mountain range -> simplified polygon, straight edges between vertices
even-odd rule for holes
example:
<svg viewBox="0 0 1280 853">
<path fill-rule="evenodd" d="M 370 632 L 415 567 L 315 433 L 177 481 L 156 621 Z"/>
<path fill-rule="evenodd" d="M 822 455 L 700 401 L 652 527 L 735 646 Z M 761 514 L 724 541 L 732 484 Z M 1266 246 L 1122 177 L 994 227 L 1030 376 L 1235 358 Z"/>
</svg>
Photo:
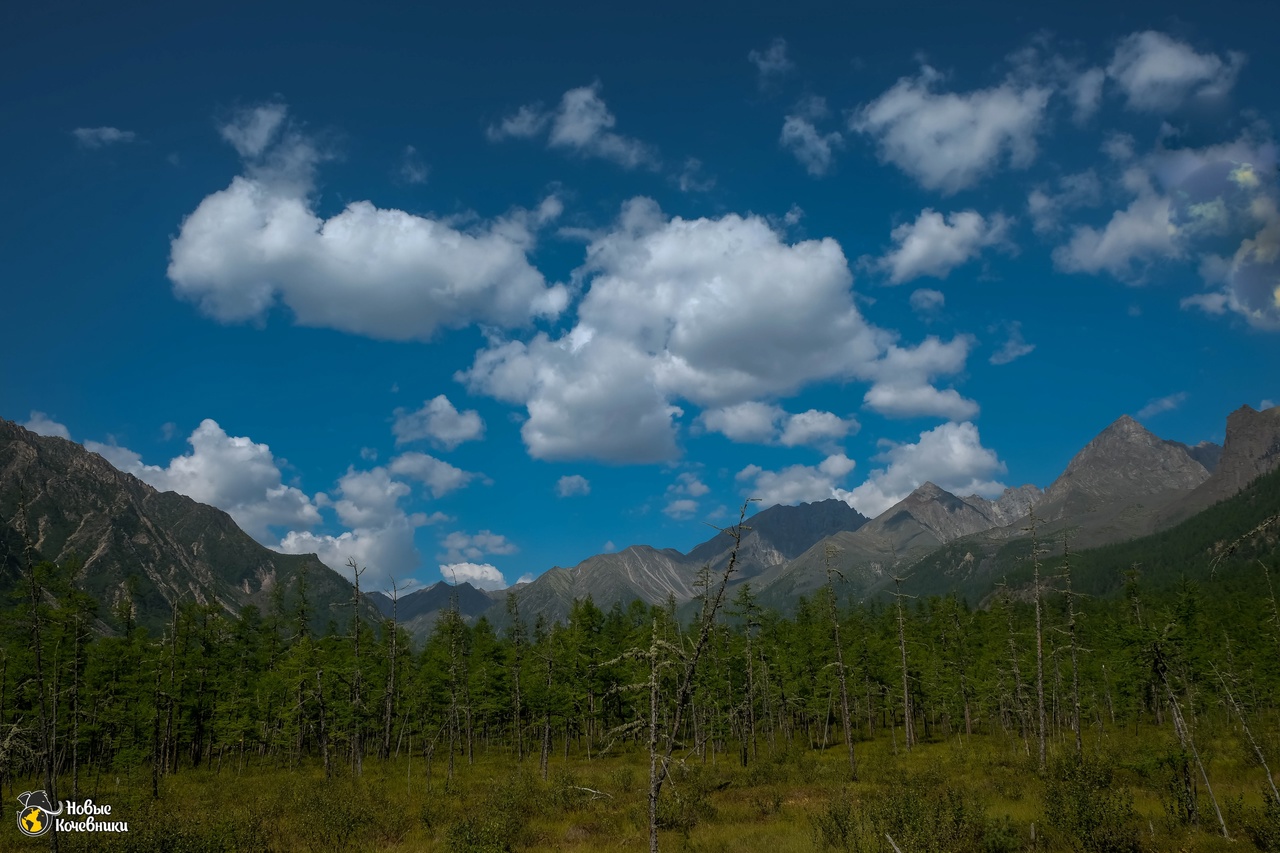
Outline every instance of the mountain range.
<svg viewBox="0 0 1280 853">
<path fill-rule="evenodd" d="M 1054 547 L 1088 548 L 1124 541 L 1166 529 L 1227 498 L 1280 465 L 1280 406 L 1260 412 L 1245 405 L 1228 416 L 1224 444 L 1187 445 L 1159 438 L 1129 416 L 1120 417 L 1080 450 L 1047 489 L 1029 485 L 1009 489 L 995 499 L 954 495 L 928 481 L 872 520 L 836 499 L 790 506 L 772 505 L 748 517 L 732 585 L 751 584 L 760 602 L 783 611 L 827 582 L 828 566 L 841 574 L 843 592 L 860 598 L 880 594 L 899 579 L 905 589 L 919 594 L 958 591 L 981 598 L 996 580 L 997 553 L 1034 535 Z M 145 624 L 163 621 L 172 605 L 186 599 L 240 613 L 246 607 L 292 609 L 304 590 L 314 626 L 350 617 L 350 582 L 311 555 L 283 555 L 265 548 L 239 529 L 226 513 L 172 492 L 161 493 L 69 440 L 38 435 L 0 419 L 0 587 L 12 587 L 26 556 L 62 562 L 74 554 L 83 563 L 75 580 L 107 609 L 127 604 Z M 506 622 L 509 592 L 526 620 L 564 620 L 574 601 L 590 597 L 597 605 L 687 603 L 698 594 L 698 577 L 705 566 L 718 575 L 730 557 L 734 540 L 722 530 L 687 553 L 640 544 L 589 558 L 571 567 L 552 567 L 527 584 L 496 592 L 440 582 L 396 598 L 373 592 L 365 596 L 364 616 L 392 615 L 416 637 L 426 636 L 442 612 L 455 606 L 464 619 Z"/>
</svg>

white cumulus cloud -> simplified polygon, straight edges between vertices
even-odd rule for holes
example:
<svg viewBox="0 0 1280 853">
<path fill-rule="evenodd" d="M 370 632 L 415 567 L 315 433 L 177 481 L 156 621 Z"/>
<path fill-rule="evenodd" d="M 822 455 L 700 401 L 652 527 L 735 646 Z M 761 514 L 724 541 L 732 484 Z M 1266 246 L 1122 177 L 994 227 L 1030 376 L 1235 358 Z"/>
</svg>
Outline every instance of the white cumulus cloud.
<svg viewBox="0 0 1280 853">
<path fill-rule="evenodd" d="M 890 444 L 875 458 L 886 465 L 870 472 L 865 482 L 840 496 L 862 514 L 873 518 L 904 498 L 923 483 L 929 481 L 960 497 L 974 493 L 993 498 L 1006 488 L 995 478 L 1008 470 L 994 451 L 982 446 L 977 427 L 969 422 L 944 424 L 922 433 L 917 443 Z"/>
<path fill-rule="evenodd" d="M 961 396 L 954 388 L 939 389 L 932 384 L 935 377 L 955 374 L 963 369 L 974 340 L 970 336 L 960 335 L 945 343 L 935 336 L 928 336 L 918 347 L 908 348 L 890 345 L 885 355 L 872 369 L 877 382 L 864 394 L 864 403 L 878 413 L 891 417 L 937 416 L 959 421 L 971 418 L 980 410 L 977 403 Z"/>
<path fill-rule="evenodd" d="M 425 485 L 433 496 L 437 498 L 463 487 L 477 479 L 484 479 L 482 475 L 472 472 L 465 471 L 444 461 L 424 453 L 413 451 L 401 454 L 392 460 L 389 467 L 392 474 L 417 480 Z"/>
<path fill-rule="evenodd" d="M 832 454 L 816 466 L 792 465 L 779 470 L 767 470 L 757 465 L 748 465 L 736 474 L 736 478 L 747 496 L 761 499 L 761 506 L 766 507 L 777 504 L 790 505 L 842 497 L 844 493 L 840 486 L 855 467 L 854 461 L 842 454 Z"/>
<path fill-rule="evenodd" d="M 779 406 L 755 401 L 705 410 L 698 419 L 702 427 L 710 432 L 717 432 L 737 442 L 791 446 L 810 445 L 826 446 L 858 431 L 859 425 L 855 418 L 843 418 L 830 412 L 812 409 L 796 414 L 789 413 Z"/>
<path fill-rule="evenodd" d="M 901 224 L 893 229 L 891 236 L 897 247 L 878 259 L 875 266 L 888 273 L 892 284 L 901 284 L 923 276 L 946 279 L 952 270 L 978 256 L 984 248 L 1006 244 L 1011 221 L 998 212 L 987 218 L 970 209 L 945 215 L 926 207 L 913 222 Z"/>
<path fill-rule="evenodd" d="M 1101 230 L 1087 225 L 1076 225 L 1068 242 L 1054 250 L 1052 255 L 1055 266 L 1065 272 L 1108 273 L 1119 279 L 1132 279 L 1150 264 L 1162 260 L 1180 257 L 1182 251 L 1177 241 L 1177 229 L 1171 219 L 1171 203 L 1169 198 L 1156 192 L 1139 168 L 1127 171 L 1126 183 L 1136 191 L 1136 195 L 1127 208 L 1115 212 L 1108 223 Z"/>
<path fill-rule="evenodd" d="M 1246 58 L 1240 52 L 1229 52 L 1225 59 L 1212 53 L 1200 54 L 1189 45 L 1166 34 L 1154 31 L 1144 31 L 1131 34 L 1120 42 L 1106 71 L 1125 95 L 1130 109 L 1147 112 L 1166 112 L 1176 109 L 1189 98 L 1213 99 L 1228 94 Z"/>
<path fill-rule="evenodd" d="M 462 443 L 483 438 L 485 427 L 483 420 L 475 410 L 458 411 L 446 395 L 439 395 L 429 401 L 425 401 L 419 410 L 411 412 L 403 408 L 397 408 L 394 413 L 395 419 L 392 430 L 398 444 L 427 439 L 448 450 L 452 450 Z"/>
<path fill-rule="evenodd" d="M 683 412 L 677 400 L 713 408 L 788 393 L 820 379 L 865 376 L 894 335 L 868 325 L 854 306 L 848 263 L 835 240 L 811 240 L 789 245 L 762 217 L 729 214 L 717 219 L 667 219 L 648 198 L 628 202 L 616 227 L 591 241 L 586 264 L 574 276 L 590 284 L 579 306 L 575 328 L 557 339 L 541 333 L 528 342 L 494 340 L 459 377 L 474 391 L 526 406 L 528 415 L 521 432 L 532 455 L 544 459 L 595 458 L 616 461 L 661 461 L 677 456 L 675 421 Z"/>
<path fill-rule="evenodd" d="M 277 526 L 311 527 L 320 521 L 320 514 L 311 499 L 297 487 L 283 485 L 280 465 L 267 444 L 253 442 L 250 438 L 229 436 L 213 419 L 204 419 L 189 437 L 190 453 L 173 458 L 166 466 L 144 464 L 139 453 L 118 445 L 87 441 L 84 446 L 89 450 L 100 454 L 120 470 L 132 474 L 160 491 L 174 491 L 226 511 L 243 530 L 265 545 L 276 542 L 269 528 Z"/>
<path fill-rule="evenodd" d="M 507 585 L 505 578 L 495 566 L 487 563 L 479 563 L 463 561 L 440 565 L 439 570 L 442 577 L 455 584 L 468 583 L 477 588 L 490 591 L 505 589 Z M 520 582 L 526 582 L 533 579 L 527 575 L 522 577 Z"/>
<path fill-rule="evenodd" d="M 485 529 L 472 534 L 461 531 L 455 531 L 446 535 L 442 541 L 442 545 L 447 551 L 441 559 L 452 562 L 468 560 L 478 560 L 488 555 L 509 555 L 517 552 L 518 548 L 503 535 Z"/>
<path fill-rule="evenodd" d="M 504 218 L 462 229 L 447 222 L 355 200 L 329 219 L 315 212 L 314 170 L 326 156 L 306 137 L 288 128 L 284 105 L 274 104 L 239 113 L 221 131 L 245 159 L 245 171 L 226 188 L 207 196 L 185 220 L 172 242 L 168 274 L 177 295 L 197 303 L 205 314 L 224 322 L 261 321 L 277 302 L 291 310 L 297 323 L 394 340 L 427 340 L 440 329 L 481 323 L 507 327 L 526 325 L 537 317 L 555 317 L 567 306 L 568 292 L 562 285 L 549 285 L 526 258 L 534 243 L 534 229 L 559 211 L 558 204 L 545 203 L 536 212 L 516 211 Z"/>
<path fill-rule="evenodd" d="M 1007 81 L 998 86 L 966 93 L 934 92 L 943 75 L 926 65 L 917 77 L 905 77 L 852 116 L 849 128 L 875 139 L 882 159 L 900 168 L 926 188 L 949 194 L 974 186 L 1006 159 L 1013 168 L 1026 168 L 1036 156 L 1036 136 L 1041 126 L 1051 90 L 1046 88 Z"/>
</svg>

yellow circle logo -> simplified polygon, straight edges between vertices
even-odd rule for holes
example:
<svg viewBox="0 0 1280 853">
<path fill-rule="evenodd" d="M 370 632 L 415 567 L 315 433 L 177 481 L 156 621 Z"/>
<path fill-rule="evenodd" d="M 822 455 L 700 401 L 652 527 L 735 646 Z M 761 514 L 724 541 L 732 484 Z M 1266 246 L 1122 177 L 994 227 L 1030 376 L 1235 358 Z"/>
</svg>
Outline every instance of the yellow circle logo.
<svg viewBox="0 0 1280 853">
<path fill-rule="evenodd" d="M 45 791 L 27 791 L 17 797 L 22 806 L 17 813 L 17 821 L 19 830 L 28 837 L 41 837 L 52 828 L 54 816 L 62 813 L 61 805 L 55 812 Z"/>
</svg>

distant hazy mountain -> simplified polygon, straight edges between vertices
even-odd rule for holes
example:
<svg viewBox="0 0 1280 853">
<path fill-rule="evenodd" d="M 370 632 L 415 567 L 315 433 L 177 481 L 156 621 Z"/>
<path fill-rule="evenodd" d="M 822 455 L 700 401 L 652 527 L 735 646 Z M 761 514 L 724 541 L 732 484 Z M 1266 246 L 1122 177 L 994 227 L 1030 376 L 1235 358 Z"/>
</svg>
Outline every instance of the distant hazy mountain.
<svg viewBox="0 0 1280 853">
<path fill-rule="evenodd" d="M 469 624 L 494 606 L 495 602 L 505 599 L 506 591 L 490 592 L 479 589 L 467 582 L 451 585 L 441 580 L 432 585 L 400 595 L 393 601 L 392 597 L 384 592 L 376 591 L 367 595 L 367 599 L 375 606 L 384 618 L 394 617 L 399 625 L 416 637 L 424 637 L 429 634 L 442 613 L 455 606 L 463 620 Z"/>
<path fill-rule="evenodd" d="M 648 546 L 633 546 L 617 553 L 596 555 L 571 568 L 552 568 L 517 593 L 522 614 L 542 613 L 550 619 L 566 616 L 573 600 L 590 597 L 599 605 L 639 600 L 652 604 L 664 603 L 671 595 L 682 604 L 697 595 L 696 583 L 702 566 L 709 566 L 714 574 L 723 572 L 734 544 L 730 535 L 721 531 L 686 554 L 670 549 L 659 550 Z M 772 505 L 745 520 L 749 531 L 742 537 L 733 585 L 748 581 L 766 585 L 771 575 L 819 541 L 838 531 L 856 530 L 868 520 L 843 502 L 835 499 L 795 506 Z"/>
<path fill-rule="evenodd" d="M 785 610 L 826 582 L 827 561 L 842 575 L 841 595 L 872 596 L 905 574 L 916 591 L 979 590 L 992 582 L 996 553 L 1021 546 L 1033 507 L 1043 542 L 1058 543 L 1068 537 L 1076 549 L 1123 541 L 1167 527 L 1233 495 L 1261 475 L 1280 467 L 1280 407 L 1260 413 L 1246 406 L 1229 415 L 1223 448 L 1207 442 L 1191 446 L 1159 438 L 1126 415 L 1107 427 L 1075 455 L 1060 476 L 1043 492 L 1032 484 L 1009 489 L 993 500 L 974 495 L 960 497 L 928 482 L 871 521 L 838 500 L 766 508 L 747 519 L 734 583 L 752 582 L 763 603 Z M 235 614 L 248 605 L 295 607 L 300 577 L 305 574 L 313 626 L 349 618 L 350 582 L 309 555 L 284 555 L 268 550 L 243 533 L 226 513 L 177 494 L 159 492 L 71 441 L 40 436 L 0 419 L 0 592 L 16 583 L 28 537 L 36 558 L 64 562 L 74 553 L 85 563 L 77 582 L 102 602 L 104 615 L 115 603 L 129 601 L 142 621 L 158 626 L 179 600 L 215 603 Z M 720 531 L 687 553 L 641 545 L 592 557 L 570 568 L 555 567 L 513 590 L 524 618 L 565 619 L 575 599 L 591 598 L 601 607 L 638 600 L 657 605 L 672 597 L 682 605 L 696 596 L 701 567 L 722 571 L 731 551 L 732 538 Z M 441 582 L 398 598 L 396 619 L 418 639 L 427 636 L 444 609 L 455 605 L 469 623 L 482 616 L 503 623 L 507 591 L 485 592 L 465 583 L 453 587 Z M 390 599 L 379 592 L 366 595 L 367 616 L 390 615 Z M 18 508 L 24 498 L 28 507 L 25 527 Z"/>
<path fill-rule="evenodd" d="M 84 564 L 78 583 L 97 598 L 103 618 L 119 602 L 130 602 L 140 622 L 154 626 L 165 623 L 173 605 L 182 601 L 217 604 L 234 614 L 250 603 L 266 612 L 277 589 L 287 608 L 294 605 L 300 572 L 305 572 L 313 625 L 321 629 L 332 618 L 340 623 L 350 615 L 351 584 L 311 555 L 284 555 L 265 548 L 239 529 L 227 513 L 175 493 L 158 491 L 69 440 L 37 435 L 11 422 L 0 420 L 0 583 L 5 588 L 14 582 L 22 563 L 25 541 L 19 503 L 27 501 L 25 528 L 34 548 L 33 559 L 63 562 L 75 554 Z"/>
<path fill-rule="evenodd" d="M 778 607 L 800 595 L 810 593 L 827 582 L 828 549 L 832 551 L 830 563 L 844 578 L 844 586 L 866 591 L 892 578 L 893 574 L 943 545 L 958 538 L 1002 526 L 1040 493 L 1033 485 L 1010 489 L 994 502 L 975 496 L 962 499 L 927 481 L 901 501 L 858 529 L 838 533 L 817 542 L 803 554 L 783 567 L 761 591 L 762 601 Z"/>
</svg>

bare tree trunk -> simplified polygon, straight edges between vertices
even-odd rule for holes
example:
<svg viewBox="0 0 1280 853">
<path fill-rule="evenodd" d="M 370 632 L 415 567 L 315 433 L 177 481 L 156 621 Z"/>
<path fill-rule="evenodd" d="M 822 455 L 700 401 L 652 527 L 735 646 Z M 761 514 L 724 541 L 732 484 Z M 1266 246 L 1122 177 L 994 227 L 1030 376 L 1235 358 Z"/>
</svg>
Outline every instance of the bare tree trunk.
<svg viewBox="0 0 1280 853">
<path fill-rule="evenodd" d="M 897 592 L 895 593 L 901 661 L 904 716 L 904 738 L 906 749 L 910 751 L 915 741 L 913 712 L 910 699 L 908 662 L 905 638 L 905 628 L 902 601 L 901 584 L 905 578 L 894 577 Z"/>
<path fill-rule="evenodd" d="M 1031 556 L 1033 565 L 1036 643 L 1036 676 L 1038 731 L 1038 760 L 1040 771 L 1045 770 L 1047 763 L 1047 721 L 1044 686 L 1044 673 L 1041 586 L 1040 579 L 1040 559 L 1041 553 L 1036 533 L 1037 519 L 1032 511 L 1029 515 L 1030 525 L 1027 529 L 1031 532 L 1032 546 Z"/>
<path fill-rule="evenodd" d="M 322 682 L 323 670 L 317 668 L 316 675 L 317 688 L 316 693 L 319 715 L 319 738 L 326 780 L 331 777 L 331 760 L 327 730 L 326 709 Z"/>
<path fill-rule="evenodd" d="M 672 716 L 664 728 L 665 747 L 660 750 L 658 720 L 660 659 L 664 649 L 672 645 L 659 639 L 656 618 L 653 625 L 649 654 L 650 666 L 650 705 L 649 738 L 650 774 L 649 785 L 649 836 L 651 853 L 658 852 L 658 805 L 661 789 L 670 772 L 671 761 L 684 718 L 684 710 L 689 706 L 699 662 L 714 628 L 717 613 L 723 602 L 729 579 L 737 567 L 738 551 L 743 533 L 749 529 L 744 525 L 747 506 L 754 498 L 743 503 L 738 524 L 725 530 L 734 540 L 729 560 L 714 593 L 708 586 L 704 593 L 698 636 L 691 650 L 673 649 L 684 657 L 684 667 L 676 694 Z"/>
<path fill-rule="evenodd" d="M 391 735 L 396 683 L 396 666 L 398 635 L 398 590 L 394 578 L 390 578 L 392 597 L 392 609 L 391 626 L 389 671 L 384 702 L 384 727 L 381 757 L 384 761 L 390 756 L 391 748 Z"/>
<path fill-rule="evenodd" d="M 1175 729 L 1183 746 L 1190 749 L 1198 767 L 1214 808 L 1220 827 L 1221 834 L 1225 838 L 1230 838 L 1223 816 L 1212 788 L 1206 771 L 1194 742 L 1193 736 L 1182 715 L 1180 706 L 1173 691 L 1167 676 L 1167 670 L 1162 662 L 1158 662 L 1158 669 L 1167 692 Z"/>
<path fill-rule="evenodd" d="M 1072 674 L 1072 726 L 1075 737 L 1075 747 L 1077 756 L 1081 756 L 1083 752 L 1081 720 L 1081 712 L 1076 615 L 1074 606 L 1075 596 L 1072 586 L 1069 553 L 1064 543 L 1064 567 L 1068 613 L 1068 625 Z"/>
<path fill-rule="evenodd" d="M 353 640 L 354 668 L 352 680 L 352 705 L 354 726 L 352 742 L 352 763 L 353 775 L 358 778 L 362 775 L 363 757 L 363 724 L 362 685 L 359 642 L 360 630 L 359 608 L 361 603 L 360 592 L 360 578 L 367 568 L 358 566 L 354 558 L 348 558 L 347 566 L 352 570 L 354 579 L 353 594 Z"/>
<path fill-rule="evenodd" d="M 853 730 L 850 712 L 850 705 L 840 632 L 834 580 L 834 576 L 840 573 L 832 567 L 832 560 L 839 550 L 834 546 L 829 545 L 826 549 L 825 556 L 829 598 L 829 616 L 832 628 L 841 700 L 843 735 L 847 749 L 850 775 L 853 780 L 857 780 L 858 772 L 853 737 Z"/>
</svg>

